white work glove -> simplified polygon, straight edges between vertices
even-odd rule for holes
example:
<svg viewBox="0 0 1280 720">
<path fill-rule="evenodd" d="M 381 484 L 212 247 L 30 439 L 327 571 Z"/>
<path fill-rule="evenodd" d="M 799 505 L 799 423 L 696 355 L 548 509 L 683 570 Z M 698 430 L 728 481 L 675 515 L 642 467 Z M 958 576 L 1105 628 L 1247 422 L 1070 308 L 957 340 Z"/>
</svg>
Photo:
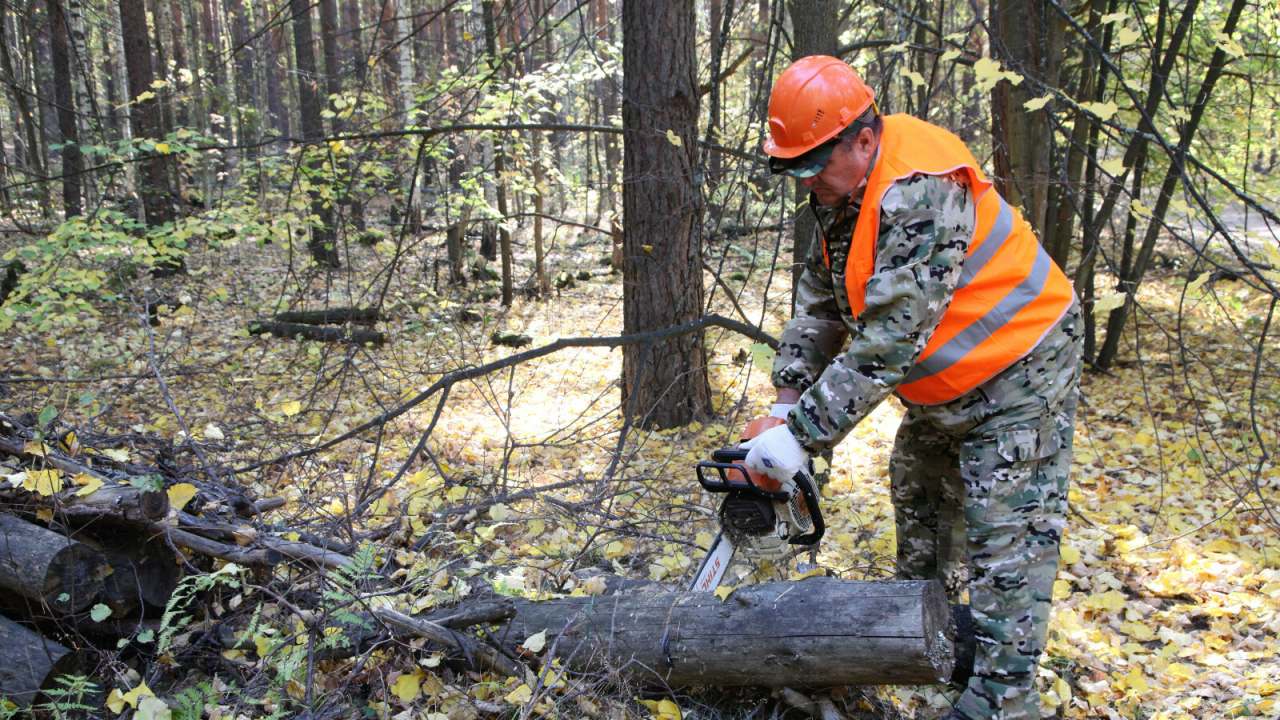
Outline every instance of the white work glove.
<svg viewBox="0 0 1280 720">
<path fill-rule="evenodd" d="M 740 448 L 749 450 L 744 462 L 747 468 L 785 483 L 803 468 L 808 459 L 808 455 L 801 447 L 786 425 L 781 425 L 769 429 L 741 444 Z"/>
<path fill-rule="evenodd" d="M 795 403 L 774 403 L 768 416 L 769 417 L 787 419 L 791 410 L 795 407 Z"/>
</svg>

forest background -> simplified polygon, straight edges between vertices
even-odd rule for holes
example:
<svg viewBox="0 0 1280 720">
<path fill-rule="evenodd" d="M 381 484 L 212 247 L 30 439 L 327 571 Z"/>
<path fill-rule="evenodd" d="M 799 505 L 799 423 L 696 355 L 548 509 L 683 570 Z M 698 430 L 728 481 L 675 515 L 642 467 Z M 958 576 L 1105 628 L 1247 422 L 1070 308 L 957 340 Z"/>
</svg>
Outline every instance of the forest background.
<svg viewBox="0 0 1280 720">
<path fill-rule="evenodd" d="M 347 656 L 316 662 L 314 651 L 354 609 L 440 610 L 486 588 L 532 598 L 597 592 L 600 571 L 679 586 L 714 533 L 714 500 L 696 488 L 691 467 L 768 407 L 770 347 L 787 317 L 792 268 L 813 231 L 793 183 L 770 176 L 760 150 L 771 82 L 790 59 L 820 52 L 844 58 L 873 84 L 881 111 L 922 117 L 958 133 L 1034 227 L 1085 303 L 1088 340 L 1073 489 L 1048 655 L 1038 681 L 1047 715 L 1142 718 L 1276 716 L 1280 525 L 1276 512 L 1277 349 L 1280 24 L 1276 4 L 1228 0 L 991 0 L 989 5 L 918 0 L 479 0 L 51 0 L 5 3 L 0 28 L 0 301 L 0 408 L 9 431 L 48 449 L 2 457 L 4 509 L 58 529 L 42 503 L 76 495 L 82 478 L 43 465 L 45 455 L 150 467 L 179 510 L 214 518 L 225 494 L 284 502 L 236 523 L 238 545 L 258 549 L 275 536 L 343 549 L 354 561 L 328 573 L 295 558 L 266 573 L 186 553 L 180 603 L 125 612 L 110 643 L 88 632 L 103 608 L 63 618 L 12 616 L 84 652 L 97 713 L 184 717 L 774 716 L 788 708 L 777 693 L 621 687 L 605 673 L 561 674 L 552 661 L 527 680 L 459 669 L 440 646 L 385 636 Z M 843 578 L 889 578 L 894 544 L 885 466 L 901 407 L 888 402 L 837 451 L 824 495 L 831 526 L 817 565 Z M 830 695 L 846 715 L 931 717 L 948 701 L 940 688 L 869 688 Z M 764 565 L 753 579 L 801 577 L 805 568 Z M 233 627 L 232 642 L 218 646 L 209 627 Z"/>
</svg>

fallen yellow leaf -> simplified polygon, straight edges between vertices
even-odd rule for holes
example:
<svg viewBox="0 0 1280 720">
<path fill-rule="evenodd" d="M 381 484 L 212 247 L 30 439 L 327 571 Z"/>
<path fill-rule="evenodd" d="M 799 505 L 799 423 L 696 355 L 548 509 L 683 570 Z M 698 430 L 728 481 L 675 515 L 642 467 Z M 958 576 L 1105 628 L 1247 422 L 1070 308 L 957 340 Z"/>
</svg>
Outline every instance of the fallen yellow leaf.
<svg viewBox="0 0 1280 720">
<path fill-rule="evenodd" d="M 520 704 L 528 702 L 532 699 L 532 690 L 528 684 L 522 684 L 503 698 L 509 703 L 514 704 Z"/>
<path fill-rule="evenodd" d="M 103 486 L 104 482 L 100 479 L 90 475 L 84 474 L 75 476 L 74 481 L 84 486 L 74 494 L 79 497 L 85 497 L 95 492 Z"/>
<path fill-rule="evenodd" d="M 63 483 L 60 472 L 54 468 L 49 470 L 29 471 L 23 483 L 24 489 L 46 496 L 52 495 L 62 489 Z"/>
<path fill-rule="evenodd" d="M 197 488 L 189 483 L 180 483 L 168 488 L 167 493 L 171 508 L 177 510 L 181 510 L 198 492 Z"/>
<path fill-rule="evenodd" d="M 405 702 L 410 702 L 418 698 L 420 694 L 421 680 L 422 671 L 416 669 L 411 673 L 404 673 L 400 675 L 392 685 L 391 690 L 399 699 Z"/>
</svg>

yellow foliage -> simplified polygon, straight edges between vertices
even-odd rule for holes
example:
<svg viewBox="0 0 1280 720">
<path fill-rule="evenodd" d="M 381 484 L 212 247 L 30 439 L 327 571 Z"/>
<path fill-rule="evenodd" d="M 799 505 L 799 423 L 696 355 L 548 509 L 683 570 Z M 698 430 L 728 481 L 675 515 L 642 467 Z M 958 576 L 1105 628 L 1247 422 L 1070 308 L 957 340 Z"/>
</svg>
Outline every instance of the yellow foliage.
<svg viewBox="0 0 1280 720">
<path fill-rule="evenodd" d="M 56 469 L 48 469 L 46 470 L 31 470 L 26 473 L 26 477 L 23 483 L 23 489 L 45 496 L 50 496 L 61 490 L 64 484 L 60 471 Z"/>
</svg>

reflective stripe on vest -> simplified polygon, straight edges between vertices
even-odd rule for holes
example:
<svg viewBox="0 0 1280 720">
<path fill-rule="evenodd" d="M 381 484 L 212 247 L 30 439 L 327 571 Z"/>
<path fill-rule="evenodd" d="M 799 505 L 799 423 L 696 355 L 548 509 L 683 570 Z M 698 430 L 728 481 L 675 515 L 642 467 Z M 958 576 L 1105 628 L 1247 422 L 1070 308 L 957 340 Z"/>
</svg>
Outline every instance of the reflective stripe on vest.
<svg viewBox="0 0 1280 720">
<path fill-rule="evenodd" d="M 1009 323 L 1014 316 L 1039 297 L 1055 264 L 1041 246 L 1038 251 L 1030 273 L 989 311 L 916 364 L 903 380 L 903 384 L 911 383 L 943 372 L 964 358 L 968 353 Z M 965 265 L 957 291 L 968 283 L 1010 235 L 1012 228 L 1012 210 L 1001 197 L 1001 217 L 1007 217 L 1008 225 L 1002 228 L 999 218 L 981 246 L 966 258 Z M 977 257 L 990 243 L 997 246 Z M 980 260 L 982 264 L 971 268 L 973 260 Z"/>
<path fill-rule="evenodd" d="M 975 230 L 951 302 L 917 361 L 897 389 L 898 395 L 917 404 L 945 403 L 973 389 L 1031 352 L 1070 307 L 1075 295 L 1070 282 L 1039 244 L 1027 222 L 994 191 L 963 143 L 949 132 L 907 115 L 886 116 L 880 155 L 868 181 L 861 212 L 854 229 L 845 277 L 851 309 L 856 318 L 866 307 L 866 283 L 874 272 L 874 256 L 878 237 L 880 200 L 894 183 L 916 174 L 959 176 L 972 189 L 975 208 Z"/>
</svg>

